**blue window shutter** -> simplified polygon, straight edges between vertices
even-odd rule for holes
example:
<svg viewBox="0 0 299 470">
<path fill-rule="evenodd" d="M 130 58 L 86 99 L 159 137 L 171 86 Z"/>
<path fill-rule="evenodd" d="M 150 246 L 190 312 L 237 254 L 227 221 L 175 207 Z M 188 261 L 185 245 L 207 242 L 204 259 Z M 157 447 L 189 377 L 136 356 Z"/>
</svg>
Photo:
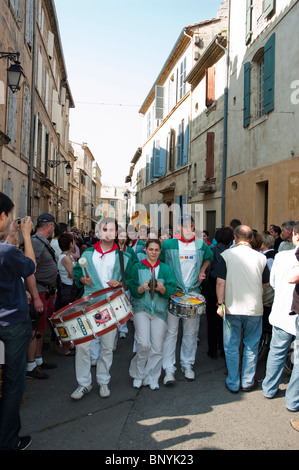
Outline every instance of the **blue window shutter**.
<svg viewBox="0 0 299 470">
<path fill-rule="evenodd" d="M 263 112 L 268 113 L 274 109 L 275 70 L 275 33 L 273 33 L 267 42 L 264 48 L 264 93 Z"/>
<path fill-rule="evenodd" d="M 154 179 L 154 175 L 153 177 L 154 173 L 154 147 L 153 145 L 152 154 L 150 158 L 150 181 L 152 182 Z"/>
<path fill-rule="evenodd" d="M 160 177 L 160 141 L 154 141 L 154 146 L 153 150 L 154 154 L 153 163 L 154 168 L 153 169 L 153 177 L 156 178 Z"/>
<path fill-rule="evenodd" d="M 180 168 L 182 165 L 182 157 L 183 147 L 182 149 L 183 143 L 182 124 L 181 122 L 179 125 L 178 137 L 177 148 L 177 168 Z"/>
<path fill-rule="evenodd" d="M 167 160 L 167 153 L 166 148 L 162 147 L 160 147 L 160 176 L 162 176 L 166 174 Z"/>
<path fill-rule="evenodd" d="M 245 43 L 246 45 L 250 42 L 252 34 L 252 0 L 246 0 L 246 26 L 245 39 Z"/>
<path fill-rule="evenodd" d="M 186 129 L 184 135 L 184 141 L 183 158 L 182 165 L 186 165 L 188 163 L 189 145 L 189 123 L 186 127 Z"/>
<path fill-rule="evenodd" d="M 250 99 L 251 77 L 251 64 L 252 63 L 248 62 L 244 64 L 244 100 L 243 121 L 243 127 L 247 127 L 250 123 Z"/>
<path fill-rule="evenodd" d="M 146 155 L 146 185 L 148 185 L 150 180 L 150 159 L 149 155 Z"/>
<path fill-rule="evenodd" d="M 265 17 L 269 16 L 273 11 L 275 8 L 275 0 L 264 0 L 263 11 Z"/>
</svg>

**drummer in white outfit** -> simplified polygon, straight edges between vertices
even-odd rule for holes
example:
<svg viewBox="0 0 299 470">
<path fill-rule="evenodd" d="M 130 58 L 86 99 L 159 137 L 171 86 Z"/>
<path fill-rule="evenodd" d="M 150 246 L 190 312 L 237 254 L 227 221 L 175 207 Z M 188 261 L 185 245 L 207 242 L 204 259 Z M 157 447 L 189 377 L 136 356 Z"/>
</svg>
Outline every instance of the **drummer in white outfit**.
<svg viewBox="0 0 299 470">
<path fill-rule="evenodd" d="M 180 230 L 180 234 L 178 237 L 164 241 L 162 245 L 162 249 L 160 259 L 170 266 L 173 270 L 176 280 L 178 288 L 185 292 L 193 292 L 198 293 L 200 284 L 205 278 L 205 272 L 210 263 L 213 258 L 213 253 L 203 240 L 195 237 L 194 231 L 195 227 L 193 218 L 189 216 L 183 216 L 181 221 Z M 180 353 L 180 362 L 182 370 L 187 380 L 194 380 L 195 376 L 193 369 L 197 347 L 197 341 L 200 318 L 201 317 L 197 316 L 193 318 L 183 318 L 183 332 L 182 343 Z M 168 329 L 164 343 L 163 360 L 163 369 L 165 370 L 164 385 L 169 385 L 175 382 L 176 345 L 180 318 L 169 312 L 167 321 Z"/>
<path fill-rule="evenodd" d="M 87 271 L 90 277 L 82 275 L 82 269 L 78 262 L 73 271 L 78 285 L 85 285 L 84 296 L 109 287 L 116 288 L 121 286 L 121 275 L 118 245 L 114 242 L 117 235 L 117 225 L 115 219 L 107 218 L 101 220 L 95 229 L 98 237 L 101 241 L 84 251 L 84 256 L 88 261 Z M 113 358 L 113 351 L 117 330 L 116 328 L 111 331 L 106 333 L 101 336 L 101 351 L 96 366 L 96 378 L 99 388 L 99 395 L 104 398 L 110 396 L 110 391 L 108 386 L 110 379 L 110 370 Z M 71 396 L 74 399 L 79 399 L 91 390 L 92 386 L 91 364 L 90 349 L 92 344 L 92 340 L 76 346 L 75 368 L 77 381 L 79 385 Z M 129 256 L 124 253 L 124 267 L 126 268 L 130 260 Z"/>
</svg>

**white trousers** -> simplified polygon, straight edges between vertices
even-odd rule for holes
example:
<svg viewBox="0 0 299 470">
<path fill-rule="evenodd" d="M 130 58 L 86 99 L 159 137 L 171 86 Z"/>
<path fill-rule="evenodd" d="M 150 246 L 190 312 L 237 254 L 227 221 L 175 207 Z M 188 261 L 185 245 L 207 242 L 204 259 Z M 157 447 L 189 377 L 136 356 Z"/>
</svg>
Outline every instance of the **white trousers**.
<svg viewBox="0 0 299 470">
<path fill-rule="evenodd" d="M 142 380 L 144 385 L 150 385 L 154 387 L 158 386 L 159 378 L 161 374 L 162 364 L 163 345 L 167 327 L 167 323 L 157 316 L 152 316 L 144 311 L 136 313 L 135 314 L 133 319 L 135 328 L 135 337 L 137 349 L 136 354 L 131 361 L 129 369 L 129 373 L 131 377 Z"/>
<path fill-rule="evenodd" d="M 200 321 L 200 316 L 196 316 L 195 318 L 183 318 L 182 321 L 183 329 L 182 342 L 180 352 L 180 361 L 181 367 L 191 366 L 194 365 L 197 348 L 197 340 Z M 174 315 L 169 312 L 167 322 L 167 334 L 164 342 L 163 355 L 163 369 L 167 372 L 175 373 L 176 369 L 175 365 L 176 361 L 176 346 L 180 317 Z"/>
<path fill-rule="evenodd" d="M 100 344 L 101 348 L 100 355 L 97 361 L 96 370 L 96 379 L 98 384 L 108 384 L 110 380 L 110 370 L 113 359 L 113 351 L 115 336 L 117 333 L 117 328 L 101 336 Z M 91 363 L 91 342 L 87 342 L 76 346 L 75 367 L 76 378 L 79 385 L 86 387 L 92 384 Z"/>
</svg>

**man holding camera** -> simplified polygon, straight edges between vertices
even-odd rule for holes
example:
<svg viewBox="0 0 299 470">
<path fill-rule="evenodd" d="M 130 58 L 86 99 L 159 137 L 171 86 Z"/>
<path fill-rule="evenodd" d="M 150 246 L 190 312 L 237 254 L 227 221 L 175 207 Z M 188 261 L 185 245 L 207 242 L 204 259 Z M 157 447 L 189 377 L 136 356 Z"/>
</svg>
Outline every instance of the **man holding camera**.
<svg viewBox="0 0 299 470">
<path fill-rule="evenodd" d="M 42 379 L 46 379 L 50 376 L 44 372 L 44 369 L 49 369 L 57 366 L 53 364 L 45 363 L 42 358 L 42 354 L 43 338 L 48 325 L 48 320 L 54 311 L 54 301 L 58 271 L 55 253 L 48 239 L 52 237 L 55 227 L 55 219 L 50 213 L 43 213 L 37 218 L 36 232 L 31 238 L 36 260 L 36 271 L 35 276 L 27 277 L 27 285 L 31 295 L 34 308 L 40 314 L 40 318 L 28 351 L 27 374 L 27 378 Z"/>
<path fill-rule="evenodd" d="M 30 436 L 18 437 L 21 428 L 20 413 L 20 404 L 25 388 L 25 381 L 27 352 L 30 340 L 32 328 L 30 319 L 28 302 L 23 280 L 29 276 L 34 275 L 35 269 L 35 257 L 31 242 L 32 223 L 30 217 L 26 217 L 18 224 L 16 220 L 11 223 L 8 236 L 5 242 L 0 242 L 0 340 L 4 343 L 5 351 L 5 364 L 3 370 L 3 380 L 2 399 L 0 403 L 0 450 L 24 450 L 31 442 Z M 13 202 L 4 193 L 0 193 L 0 232 L 4 232 L 10 220 L 10 215 L 14 206 Z M 24 240 L 24 254 L 14 245 L 9 243 L 20 230 Z"/>
</svg>

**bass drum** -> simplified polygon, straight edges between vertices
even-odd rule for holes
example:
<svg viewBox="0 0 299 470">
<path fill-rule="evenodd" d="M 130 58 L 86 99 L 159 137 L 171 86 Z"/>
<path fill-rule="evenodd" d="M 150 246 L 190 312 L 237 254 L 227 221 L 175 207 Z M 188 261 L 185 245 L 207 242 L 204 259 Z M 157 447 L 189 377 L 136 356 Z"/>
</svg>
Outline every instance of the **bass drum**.
<svg viewBox="0 0 299 470">
<path fill-rule="evenodd" d="M 81 344 L 92 340 L 103 335 L 116 328 L 120 325 L 128 321 L 133 315 L 133 308 L 125 292 L 121 289 L 108 288 L 94 293 L 88 296 L 82 298 L 68 305 L 52 315 L 50 319 L 60 343 L 67 346 Z"/>
</svg>

